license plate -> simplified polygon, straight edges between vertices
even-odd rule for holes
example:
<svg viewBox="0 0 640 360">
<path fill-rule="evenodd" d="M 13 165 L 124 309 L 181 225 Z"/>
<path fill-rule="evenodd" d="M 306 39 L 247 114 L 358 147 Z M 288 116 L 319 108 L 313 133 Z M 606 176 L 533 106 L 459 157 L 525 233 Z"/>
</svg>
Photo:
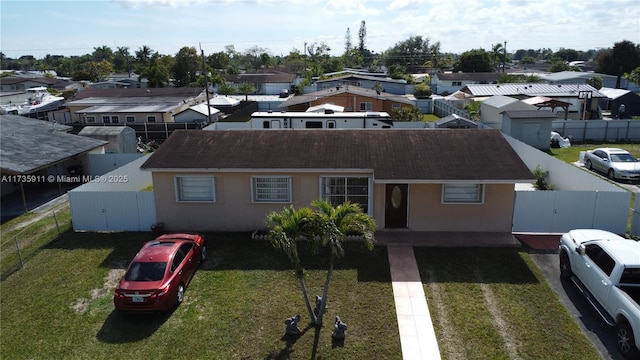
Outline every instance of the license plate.
<svg viewBox="0 0 640 360">
<path fill-rule="evenodd" d="M 133 296 L 132 299 L 133 302 L 136 303 L 140 303 L 144 302 L 144 298 L 141 296 Z"/>
</svg>

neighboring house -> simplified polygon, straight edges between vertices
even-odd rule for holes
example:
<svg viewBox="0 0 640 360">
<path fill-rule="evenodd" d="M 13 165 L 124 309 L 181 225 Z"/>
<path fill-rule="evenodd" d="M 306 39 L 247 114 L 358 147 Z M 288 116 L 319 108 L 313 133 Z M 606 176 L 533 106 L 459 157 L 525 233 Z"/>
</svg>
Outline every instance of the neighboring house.
<svg viewBox="0 0 640 360">
<path fill-rule="evenodd" d="M 414 107 L 416 103 L 405 96 L 390 94 L 383 92 L 378 93 L 374 90 L 365 88 L 347 85 L 328 88 L 327 89 L 292 97 L 282 103 L 281 107 L 290 111 L 305 111 L 311 107 L 324 104 L 330 104 L 343 107 L 347 112 L 360 111 L 386 112 L 392 114 L 394 110 L 400 109 L 402 107 Z"/>
<path fill-rule="evenodd" d="M 497 84 L 500 77 L 505 74 L 494 72 L 488 72 L 468 73 L 461 72 L 457 73 L 436 73 L 431 76 L 431 84 L 430 82 L 431 89 L 434 94 L 447 95 L 452 94 L 460 90 L 465 86 L 471 84 Z"/>
<path fill-rule="evenodd" d="M 28 211 L 26 203 L 26 197 L 30 196 L 29 189 L 34 187 L 59 184 L 56 177 L 82 174 L 87 163 L 86 158 L 88 154 L 104 153 L 107 141 L 99 140 L 67 133 L 71 127 L 15 115 L 0 115 L 0 174 L 7 177 L 8 181 L 3 181 L 1 189 L 3 196 L 15 191 L 21 191 L 24 204 L 24 212 Z M 48 176 L 54 176 L 53 181 Z"/>
<path fill-rule="evenodd" d="M 640 96 L 632 91 L 620 89 L 602 88 L 598 91 L 605 95 L 607 99 L 600 99 L 600 107 L 604 110 L 609 110 L 611 114 L 612 118 L 617 118 L 621 103 L 625 105 L 625 118 L 630 119 L 634 116 L 640 116 Z"/>
<path fill-rule="evenodd" d="M 461 91 L 466 93 L 475 98 L 484 98 L 496 95 L 500 95 L 507 96 L 522 100 L 530 97 L 543 96 L 571 104 L 568 108 L 568 118 L 574 120 L 587 119 L 595 119 L 600 117 L 600 113 L 598 105 L 599 100 L 607 97 L 589 84 L 554 84 L 532 83 L 509 83 L 507 84 L 484 85 L 476 84 L 471 84 L 464 87 Z"/>
<path fill-rule="evenodd" d="M 127 124 L 150 123 L 173 123 L 175 114 L 187 109 L 192 106 L 206 101 L 206 94 L 202 88 L 154 88 L 140 89 L 136 88 L 130 89 L 86 89 L 77 93 L 75 99 L 66 103 L 70 111 L 73 122 L 78 122 L 89 125 L 98 124 Z"/>
<path fill-rule="evenodd" d="M 368 89 L 374 89 L 377 82 L 380 86 L 382 92 L 395 95 L 401 95 L 412 94 L 415 86 L 407 84 L 406 80 L 397 80 L 389 78 L 383 78 L 375 76 L 353 75 L 346 75 L 323 80 L 316 81 L 316 91 L 319 91 L 339 87 L 356 87 Z"/>
<path fill-rule="evenodd" d="M 251 231 L 264 228 L 266 214 L 291 206 L 297 208 L 309 206 L 314 199 L 323 198 L 337 205 L 349 200 L 359 204 L 366 213 L 374 218 L 378 229 L 401 229 L 413 231 L 454 232 L 511 233 L 516 183 L 533 183 L 536 179 L 500 132 L 494 129 L 478 129 L 458 130 L 443 129 L 401 130 L 344 130 L 336 131 L 312 130 L 176 131 L 140 168 L 152 173 L 157 221 L 163 223 L 166 230 L 217 231 Z"/>
<path fill-rule="evenodd" d="M 589 72 L 567 71 L 545 74 L 539 74 L 538 76 L 545 81 L 552 84 L 587 84 L 589 80 L 595 77 L 599 77 L 603 82 L 603 87 L 608 88 L 616 88 L 617 76 L 605 74 Z M 624 77 L 621 78 L 620 88 L 636 92 L 640 91 L 640 85 L 630 81 Z"/>
<path fill-rule="evenodd" d="M 136 134 L 134 129 L 126 126 L 85 126 L 82 130 L 78 132 L 78 136 L 83 136 L 95 139 L 107 141 L 104 149 L 105 153 L 137 153 L 137 141 Z"/>
<path fill-rule="evenodd" d="M 127 88 L 129 87 L 129 83 L 110 80 L 110 81 L 95 82 L 88 85 L 90 86 L 87 87 L 94 89 L 110 89 L 123 88 Z"/>
<path fill-rule="evenodd" d="M 478 128 L 478 123 L 469 119 L 459 116 L 455 114 L 450 115 L 442 118 L 438 120 L 434 124 L 436 128 L 463 129 L 473 129 Z"/>
<path fill-rule="evenodd" d="M 233 86 L 237 88 L 238 85 L 244 82 L 253 84 L 256 89 L 254 94 L 265 95 L 279 95 L 281 91 L 285 89 L 291 93 L 299 81 L 298 76 L 295 74 L 276 72 L 266 72 L 264 73 L 246 73 L 234 75 L 222 75 L 225 80 Z"/>
<path fill-rule="evenodd" d="M 512 97 L 507 96 L 497 95 L 498 96 L 493 96 L 481 102 L 480 107 L 480 120 L 483 124 L 492 128 L 498 129 L 502 128 L 503 113 L 506 111 L 521 110 L 536 110 L 535 106 L 531 105 Z"/>
<path fill-rule="evenodd" d="M 58 83 L 60 81 L 54 78 L 44 77 L 33 77 L 11 76 L 8 76 L 0 78 L 0 91 L 23 91 L 29 88 L 42 86 L 46 87 L 50 87 L 54 84 Z"/>
<path fill-rule="evenodd" d="M 218 121 L 221 111 L 217 109 L 210 105 L 208 107 L 206 103 L 201 103 L 190 107 L 179 112 L 174 115 L 174 122 L 179 123 L 194 122 L 202 124 L 209 124 Z"/>
<path fill-rule="evenodd" d="M 503 113 L 501 131 L 505 134 L 523 142 L 524 143 L 540 150 L 549 150 L 550 146 L 550 139 L 552 128 L 552 123 L 556 118 L 556 114 L 548 110 L 508 110 Z"/>
</svg>

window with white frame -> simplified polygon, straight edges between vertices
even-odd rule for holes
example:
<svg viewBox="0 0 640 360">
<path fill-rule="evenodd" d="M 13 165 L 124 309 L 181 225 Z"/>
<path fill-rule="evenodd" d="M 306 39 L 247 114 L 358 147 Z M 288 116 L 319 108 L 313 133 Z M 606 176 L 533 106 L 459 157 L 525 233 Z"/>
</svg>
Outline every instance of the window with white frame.
<svg viewBox="0 0 640 360">
<path fill-rule="evenodd" d="M 286 177 L 278 176 L 256 176 L 251 178 L 252 192 L 252 202 L 265 202 L 286 203 L 290 203 L 292 198 L 291 181 L 291 177 L 285 176 Z"/>
<path fill-rule="evenodd" d="M 360 105 L 360 111 L 372 111 L 372 103 L 370 102 L 361 102 Z"/>
<path fill-rule="evenodd" d="M 127 123 L 135 123 L 136 119 L 134 115 L 127 115 L 125 119 Z"/>
<path fill-rule="evenodd" d="M 397 103 L 393 103 L 392 106 L 392 110 L 399 110 L 401 107 L 401 105 Z"/>
<path fill-rule="evenodd" d="M 102 122 L 106 124 L 106 123 L 110 123 L 110 116 L 107 115 L 103 115 L 102 118 Z"/>
<path fill-rule="evenodd" d="M 341 177 L 321 177 L 321 197 L 329 202 L 334 206 L 340 205 L 348 201 L 359 204 L 364 213 L 369 214 L 369 205 L 371 197 L 371 192 L 370 177 L 348 177 L 343 176 Z"/>
<path fill-rule="evenodd" d="M 460 81 L 452 81 L 452 86 L 462 86 L 462 82 Z"/>
<path fill-rule="evenodd" d="M 484 184 L 444 184 L 442 189 L 442 203 L 462 203 L 466 204 L 473 203 L 479 204 L 484 202 Z"/>
<path fill-rule="evenodd" d="M 95 123 L 96 119 L 95 116 L 85 116 L 85 122 L 88 123 Z"/>
<path fill-rule="evenodd" d="M 156 121 L 156 116 L 152 115 L 148 115 L 150 116 L 147 116 L 147 122 L 151 123 L 155 123 Z"/>
<path fill-rule="evenodd" d="M 111 118 L 111 123 L 119 123 L 119 116 L 117 115 L 112 115 Z"/>
<path fill-rule="evenodd" d="M 186 202 L 216 202 L 215 189 L 215 177 L 211 176 L 197 175 L 191 176 L 176 176 L 175 179 L 176 197 L 177 201 Z"/>
</svg>

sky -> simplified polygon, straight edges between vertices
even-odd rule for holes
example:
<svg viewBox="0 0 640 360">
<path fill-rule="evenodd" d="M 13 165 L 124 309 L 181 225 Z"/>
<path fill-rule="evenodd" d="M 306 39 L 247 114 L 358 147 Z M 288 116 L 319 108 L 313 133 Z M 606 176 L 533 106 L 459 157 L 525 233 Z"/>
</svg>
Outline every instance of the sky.
<svg viewBox="0 0 640 360">
<path fill-rule="evenodd" d="M 440 42 L 440 52 L 460 53 L 473 49 L 489 50 L 497 43 L 506 44 L 507 51 L 548 48 L 557 51 L 562 48 L 580 50 L 609 48 L 624 39 L 640 45 L 640 0 L 321 0 L 92 0 L 74 1 L 0 0 L 0 51 L 11 59 L 30 54 L 40 59 L 48 54 L 68 56 L 90 54 L 98 47 L 107 46 L 115 51 L 119 47 L 128 47 L 132 53 L 144 45 L 161 54 L 174 55 L 184 46 L 202 49 L 206 55 L 225 50 L 226 45 L 233 45 L 238 53 L 254 47 L 264 48 L 271 56 L 286 55 L 295 50 L 303 52 L 306 44 L 327 44 L 335 56 L 344 53 L 347 28 L 353 45 L 358 46 L 361 21 L 366 23 L 365 47 L 378 54 L 413 36 L 421 36 L 433 43 Z"/>
</svg>

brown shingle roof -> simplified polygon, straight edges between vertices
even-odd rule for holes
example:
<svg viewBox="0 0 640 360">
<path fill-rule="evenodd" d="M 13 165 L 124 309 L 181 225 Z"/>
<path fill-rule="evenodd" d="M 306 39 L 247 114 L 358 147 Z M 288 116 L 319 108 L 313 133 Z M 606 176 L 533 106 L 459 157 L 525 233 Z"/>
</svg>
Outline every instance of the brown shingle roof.
<svg viewBox="0 0 640 360">
<path fill-rule="evenodd" d="M 450 130 L 446 129 L 412 130 L 360 130 L 222 130 L 210 131 L 178 130 L 142 165 L 142 169 L 162 171 L 205 169 L 213 171 L 224 169 L 258 169 L 278 171 L 312 171 L 359 170 L 372 171 L 376 181 L 404 180 L 411 182 L 430 182 L 464 180 L 479 181 L 490 183 L 531 182 L 536 179 L 497 129 L 486 129 Z"/>
</svg>

